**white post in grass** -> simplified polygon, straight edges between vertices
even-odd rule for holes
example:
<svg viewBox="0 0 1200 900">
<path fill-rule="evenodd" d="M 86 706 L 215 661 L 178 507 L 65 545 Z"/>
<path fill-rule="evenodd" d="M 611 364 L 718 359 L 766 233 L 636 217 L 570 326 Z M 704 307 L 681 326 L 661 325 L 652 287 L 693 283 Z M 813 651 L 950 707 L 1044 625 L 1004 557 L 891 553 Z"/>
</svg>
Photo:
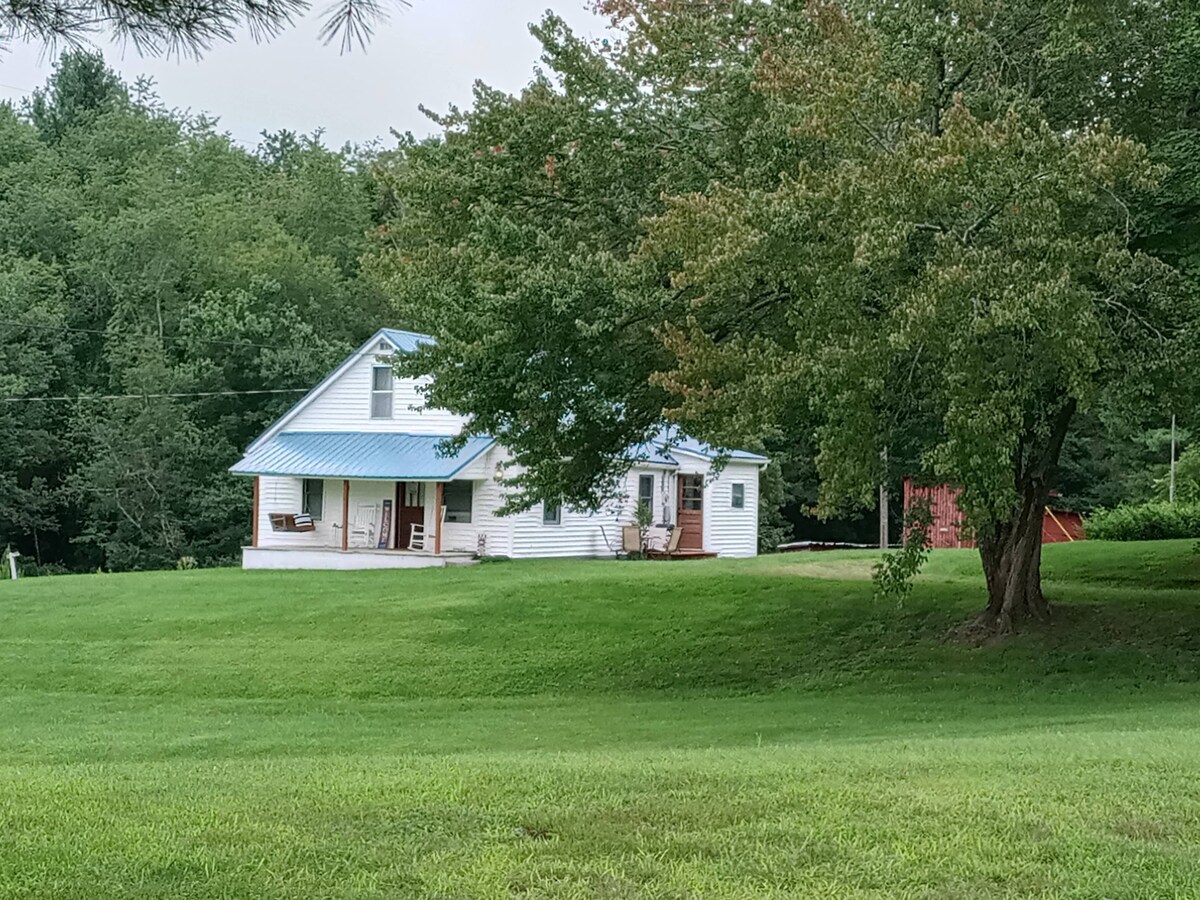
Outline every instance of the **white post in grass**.
<svg viewBox="0 0 1200 900">
<path fill-rule="evenodd" d="M 887 483 L 888 452 L 886 447 L 881 451 L 881 458 L 883 465 L 883 475 L 879 489 L 879 541 L 881 549 L 887 550 L 890 545 L 889 524 L 889 497 Z"/>
<path fill-rule="evenodd" d="M 16 551 L 9 550 L 7 555 L 8 557 L 8 562 L 12 579 L 15 580 L 18 578 L 18 572 L 16 558 L 21 555 Z"/>
<path fill-rule="evenodd" d="M 1176 447 L 1177 443 L 1176 424 L 1176 417 L 1173 413 L 1171 423 L 1171 451 L 1169 485 L 1169 502 L 1174 505 L 1175 499 L 1176 475 Z"/>
</svg>

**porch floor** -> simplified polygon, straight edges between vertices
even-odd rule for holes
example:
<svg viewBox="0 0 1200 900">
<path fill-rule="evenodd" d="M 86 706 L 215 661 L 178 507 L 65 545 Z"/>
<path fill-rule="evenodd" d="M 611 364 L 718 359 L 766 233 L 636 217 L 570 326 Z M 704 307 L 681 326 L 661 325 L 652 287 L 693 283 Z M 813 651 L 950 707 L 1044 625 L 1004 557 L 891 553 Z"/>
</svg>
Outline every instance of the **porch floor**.
<svg viewBox="0 0 1200 900">
<path fill-rule="evenodd" d="M 471 565 L 477 561 L 473 553 L 466 552 L 447 552 L 440 554 L 401 550 L 366 548 L 356 548 L 343 551 L 339 548 L 275 547 L 244 547 L 242 569 L 286 570 L 345 570 L 439 568 L 455 565 Z"/>
<path fill-rule="evenodd" d="M 658 561 L 681 561 L 717 558 L 718 553 L 700 550 L 677 550 L 671 553 L 660 550 L 649 550 L 646 554 L 646 559 Z"/>
</svg>

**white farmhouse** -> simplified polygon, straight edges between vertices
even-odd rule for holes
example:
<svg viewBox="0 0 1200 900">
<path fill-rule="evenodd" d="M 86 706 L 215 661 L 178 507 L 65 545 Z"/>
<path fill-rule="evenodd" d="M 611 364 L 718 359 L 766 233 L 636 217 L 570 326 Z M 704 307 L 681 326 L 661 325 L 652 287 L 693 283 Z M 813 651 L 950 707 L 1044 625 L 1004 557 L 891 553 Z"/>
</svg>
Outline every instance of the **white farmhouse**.
<svg viewBox="0 0 1200 900">
<path fill-rule="evenodd" d="M 485 555 L 516 558 L 611 556 L 640 501 L 650 506 L 657 524 L 679 528 L 678 550 L 732 557 L 756 556 L 759 476 L 765 457 L 741 451 L 726 452 L 727 463 L 719 472 L 712 466 L 719 453 L 688 437 L 637 449 L 621 490 L 599 514 L 578 513 L 564 506 L 540 504 L 523 513 L 500 516 L 511 455 L 491 437 L 472 437 L 457 456 L 442 456 L 438 446 L 461 430 L 466 420 L 447 411 L 426 406 L 420 388 L 427 379 L 397 378 L 386 358 L 432 341 L 433 337 L 384 328 L 364 344 L 255 441 L 231 471 L 254 478 L 253 540 L 242 556 L 245 569 L 350 569 L 440 566 Z"/>
</svg>

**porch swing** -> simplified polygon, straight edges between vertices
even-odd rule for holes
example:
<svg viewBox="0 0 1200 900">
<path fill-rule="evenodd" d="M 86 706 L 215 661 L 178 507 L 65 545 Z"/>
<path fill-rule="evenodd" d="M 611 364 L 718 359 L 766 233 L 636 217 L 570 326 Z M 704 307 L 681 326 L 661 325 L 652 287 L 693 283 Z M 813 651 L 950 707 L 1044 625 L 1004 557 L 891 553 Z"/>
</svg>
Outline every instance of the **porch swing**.
<svg viewBox="0 0 1200 900">
<path fill-rule="evenodd" d="M 314 532 L 316 528 L 312 515 L 305 513 L 292 513 L 268 512 L 268 519 L 274 532 L 289 532 L 293 533 Z M 278 503 L 278 481 L 272 485 L 272 504 Z"/>
</svg>

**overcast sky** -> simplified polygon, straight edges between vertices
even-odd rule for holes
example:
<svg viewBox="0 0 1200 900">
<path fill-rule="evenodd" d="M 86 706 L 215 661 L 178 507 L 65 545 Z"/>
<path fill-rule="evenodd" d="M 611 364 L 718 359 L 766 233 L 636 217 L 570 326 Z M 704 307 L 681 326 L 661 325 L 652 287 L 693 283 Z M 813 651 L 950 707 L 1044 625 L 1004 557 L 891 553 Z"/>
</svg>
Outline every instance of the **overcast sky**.
<svg viewBox="0 0 1200 900">
<path fill-rule="evenodd" d="M 539 46 L 527 30 L 550 6 L 582 34 L 599 37 L 603 24 L 586 9 L 585 0 L 413 0 L 413 7 L 397 13 L 379 29 L 369 49 L 340 56 L 337 46 L 325 47 L 317 38 L 321 16 L 315 14 L 266 45 L 246 40 L 216 46 L 199 61 L 141 58 L 132 50 L 104 47 L 107 61 L 131 81 L 139 74 L 152 76 L 166 105 L 213 114 L 238 141 L 253 146 L 260 131 L 288 128 L 306 133 L 323 126 L 329 145 L 388 137 L 389 128 L 425 135 L 437 129 L 417 110 L 420 103 L 439 111 L 451 103 L 469 104 L 472 84 L 477 77 L 498 88 L 515 92 L 528 82 L 539 57 Z M 40 47 L 10 45 L 10 52 L 0 54 L 0 99 L 18 99 L 43 82 L 53 66 Z M 313 7 L 321 10 L 326 4 L 318 0 Z"/>
</svg>

